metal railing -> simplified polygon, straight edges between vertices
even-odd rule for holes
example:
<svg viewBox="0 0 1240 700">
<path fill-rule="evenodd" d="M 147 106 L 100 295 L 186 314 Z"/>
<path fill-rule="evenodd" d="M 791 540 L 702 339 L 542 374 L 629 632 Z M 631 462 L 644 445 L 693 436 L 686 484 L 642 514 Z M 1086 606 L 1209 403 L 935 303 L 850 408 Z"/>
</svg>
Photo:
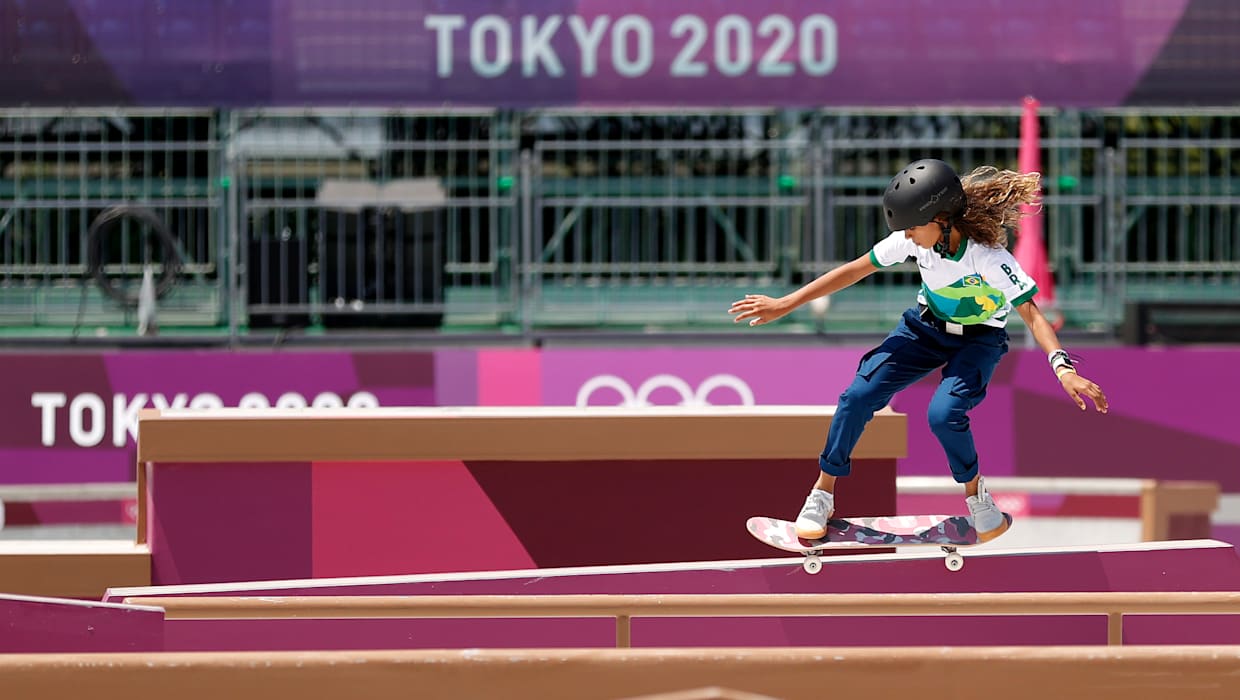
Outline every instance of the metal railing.
<svg viewBox="0 0 1240 700">
<path fill-rule="evenodd" d="M 248 597 L 202 596 L 131 597 L 122 601 L 128 605 L 163 608 L 167 619 L 223 620 L 270 619 L 489 618 L 574 618 L 607 617 L 616 619 L 616 647 L 632 646 L 631 620 L 635 617 L 922 616 L 1071 615 L 1105 615 L 1107 619 L 1106 645 L 1123 645 L 1123 616 L 1137 614 L 1240 614 L 1240 592 L 1006 592 L 1002 593 L 821 594 L 585 595 L 275 596 Z"/>
<path fill-rule="evenodd" d="M 87 315 L 95 325 L 116 325 L 131 321 L 138 283 L 148 266 L 159 276 L 174 258 L 178 267 L 178 293 L 162 300 L 165 318 L 172 323 L 213 326 L 223 322 L 223 264 L 222 252 L 224 201 L 218 170 L 221 144 L 216 134 L 217 114 L 207 110 L 100 110 L 26 109 L 0 111 L 0 324 L 30 326 L 55 326 L 79 323 Z M 161 246 L 158 233 L 136 218 L 121 218 L 113 228 L 91 229 L 103 212 L 136 202 L 157 216 L 174 235 Z M 105 280 L 112 299 L 85 290 Z"/>
<path fill-rule="evenodd" d="M 195 110 L 0 110 L 0 323 L 15 333 L 86 325 L 132 326 L 135 291 L 144 271 L 163 272 L 175 253 L 175 283 L 158 301 L 163 325 L 196 325 L 233 339 L 265 328 L 456 327 L 518 334 L 547 326 L 724 328 L 726 303 L 744 291 L 782 293 L 864 253 L 885 231 L 876 204 L 891 172 L 908 160 L 929 156 L 947 159 L 963 171 L 982 164 L 1015 168 L 1019 147 L 1019 110 L 727 110 L 660 112 L 327 109 Z M 1240 108 L 1238 109 L 1042 111 L 1039 118 L 1046 185 L 1046 235 L 1060 303 L 1070 328 L 1112 331 L 1131 300 L 1235 300 L 1240 291 Z M 911 302 L 917 271 L 908 265 L 869 278 L 833 301 L 829 319 L 837 328 L 882 329 Z M 119 205 L 148 209 L 167 231 L 164 236 L 131 217 L 102 232 L 92 224 Z M 807 309 L 780 327 L 793 329 L 812 320 Z"/>
</svg>

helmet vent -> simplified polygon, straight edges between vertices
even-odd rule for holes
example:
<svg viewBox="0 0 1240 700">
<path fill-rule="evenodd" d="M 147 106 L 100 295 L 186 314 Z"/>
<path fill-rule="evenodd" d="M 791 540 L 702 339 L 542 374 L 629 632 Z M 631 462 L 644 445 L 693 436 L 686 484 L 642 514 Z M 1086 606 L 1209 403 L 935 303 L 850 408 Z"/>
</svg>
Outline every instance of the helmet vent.
<svg viewBox="0 0 1240 700">
<path fill-rule="evenodd" d="M 916 184 L 914 183 L 916 182 L 915 178 L 910 177 L 909 179 L 910 185 Z"/>
</svg>

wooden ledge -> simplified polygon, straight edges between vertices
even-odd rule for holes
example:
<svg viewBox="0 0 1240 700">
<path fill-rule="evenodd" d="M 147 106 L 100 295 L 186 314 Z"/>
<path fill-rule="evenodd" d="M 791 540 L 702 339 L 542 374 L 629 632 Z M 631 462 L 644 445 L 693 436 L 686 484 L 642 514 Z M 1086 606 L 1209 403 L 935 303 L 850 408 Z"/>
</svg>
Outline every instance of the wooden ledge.
<svg viewBox="0 0 1240 700">
<path fill-rule="evenodd" d="M 138 460 L 144 462 L 349 461 L 382 460 L 492 460 L 515 461 L 688 459 L 778 459 L 815 457 L 822 448 L 835 406 L 651 407 L 637 409 L 613 407 L 475 407 L 257 410 L 228 408 L 203 410 L 147 409 L 139 415 Z M 853 458 L 897 458 L 907 456 L 907 416 L 883 410 L 868 424 Z"/>
<path fill-rule="evenodd" d="M 0 592 L 24 595 L 101 600 L 108 588 L 127 584 L 147 586 L 151 584 L 151 559 L 149 546 L 130 542 L 107 540 L 94 541 L 82 540 L 65 541 L 55 540 L 0 540 Z"/>
</svg>

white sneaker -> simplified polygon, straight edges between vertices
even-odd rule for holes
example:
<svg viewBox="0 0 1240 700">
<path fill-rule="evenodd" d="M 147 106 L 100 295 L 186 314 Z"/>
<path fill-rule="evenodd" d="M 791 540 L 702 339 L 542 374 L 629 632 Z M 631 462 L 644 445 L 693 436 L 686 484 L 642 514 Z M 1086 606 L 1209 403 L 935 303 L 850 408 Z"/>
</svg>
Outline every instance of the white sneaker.
<svg viewBox="0 0 1240 700">
<path fill-rule="evenodd" d="M 795 526 L 798 537 L 805 539 L 819 539 L 825 536 L 828 522 L 834 511 L 834 494 L 818 489 L 813 489 L 807 498 L 795 522 Z"/>
<path fill-rule="evenodd" d="M 984 482 L 984 478 L 979 478 L 978 496 L 967 496 L 966 501 L 981 542 L 989 541 L 1003 534 L 1009 526 L 1006 516 L 1003 514 L 986 488 Z"/>
</svg>

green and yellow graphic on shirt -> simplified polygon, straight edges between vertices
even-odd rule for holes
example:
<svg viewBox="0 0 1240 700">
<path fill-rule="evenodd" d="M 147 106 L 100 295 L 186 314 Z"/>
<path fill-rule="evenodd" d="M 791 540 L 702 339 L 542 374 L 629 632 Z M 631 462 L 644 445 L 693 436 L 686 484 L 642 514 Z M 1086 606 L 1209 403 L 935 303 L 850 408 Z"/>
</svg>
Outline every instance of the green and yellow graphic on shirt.
<svg viewBox="0 0 1240 700">
<path fill-rule="evenodd" d="M 980 323 L 989 319 L 1007 303 L 1003 293 L 987 284 L 983 277 L 976 274 L 968 275 L 945 287 L 932 290 L 924 285 L 922 286 L 927 305 L 941 318 L 965 325 Z"/>
</svg>

